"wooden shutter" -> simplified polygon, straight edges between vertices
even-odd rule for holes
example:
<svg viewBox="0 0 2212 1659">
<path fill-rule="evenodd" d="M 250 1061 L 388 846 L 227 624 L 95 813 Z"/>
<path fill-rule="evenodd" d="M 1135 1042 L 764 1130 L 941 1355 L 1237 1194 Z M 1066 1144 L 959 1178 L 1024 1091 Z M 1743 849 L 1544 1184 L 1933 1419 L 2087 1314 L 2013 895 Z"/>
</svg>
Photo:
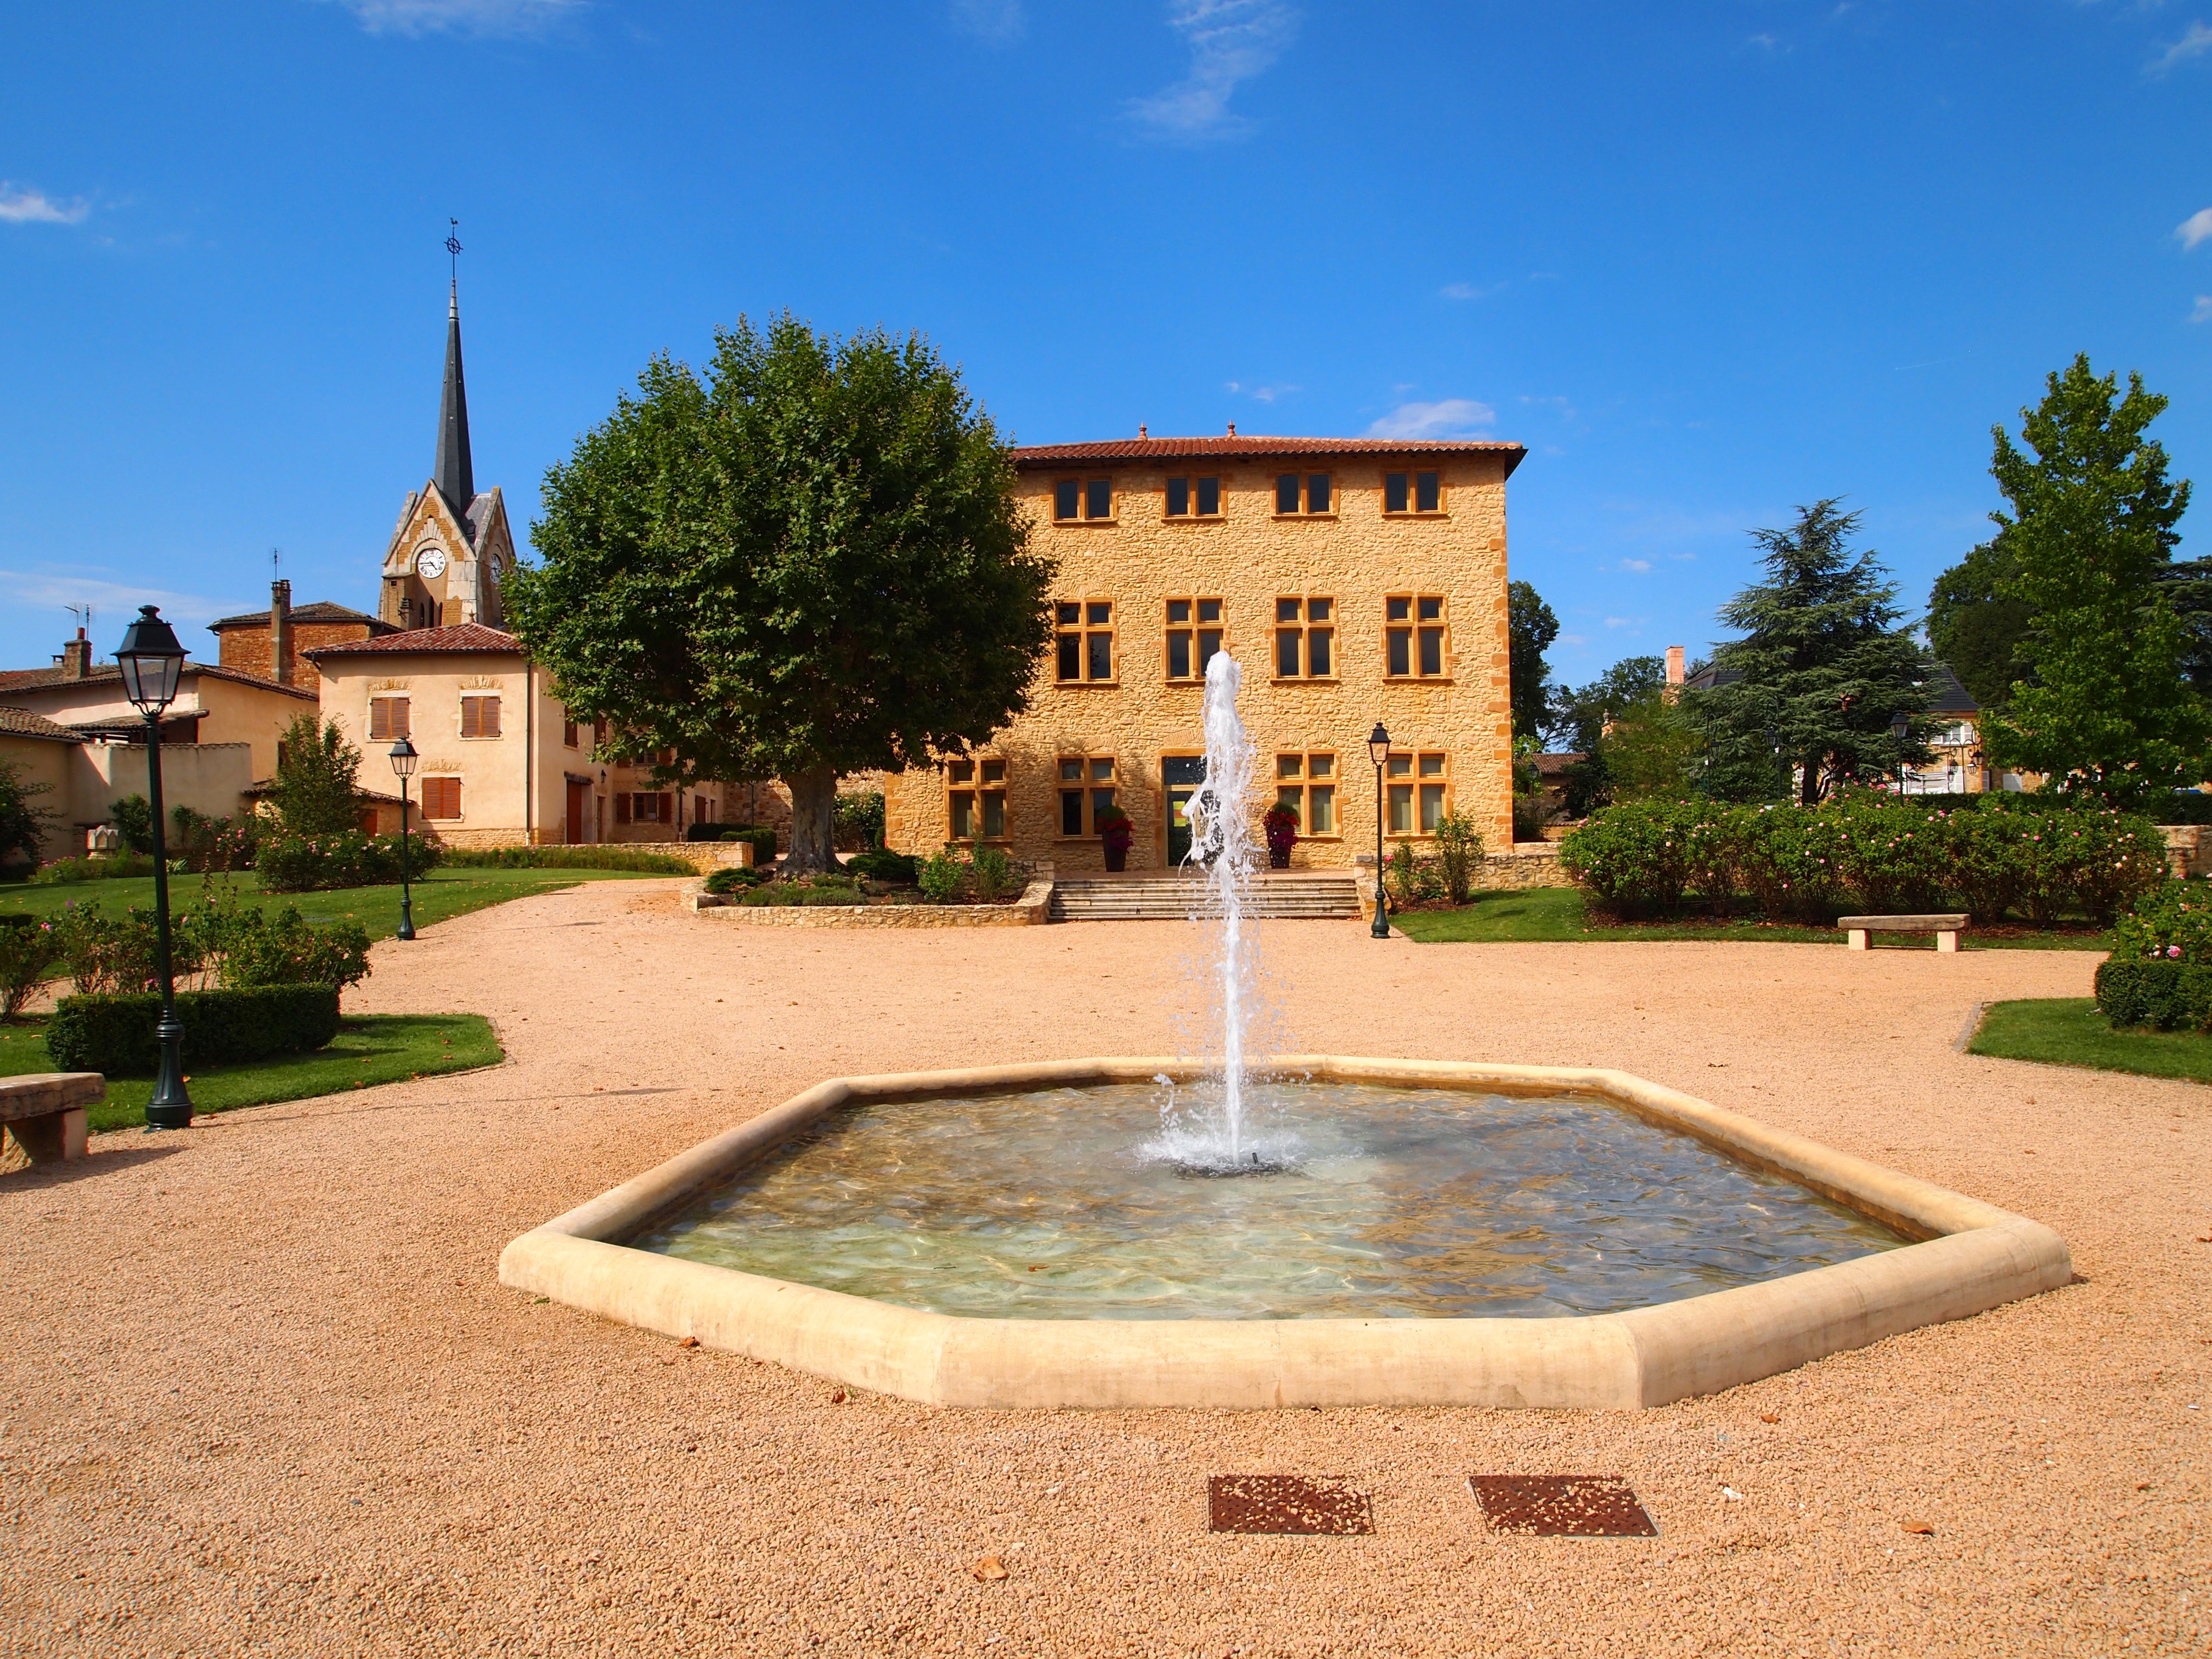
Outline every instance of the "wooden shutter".
<svg viewBox="0 0 2212 1659">
<path fill-rule="evenodd" d="M 615 796 L 616 811 L 616 820 L 618 824 L 627 823 L 631 821 L 631 796 L 627 793 L 619 793 Z"/>
<path fill-rule="evenodd" d="M 461 720 L 460 736 L 464 738 L 497 738 L 500 734 L 500 698 L 495 696 L 464 696 L 461 700 Z"/>
<path fill-rule="evenodd" d="M 422 815 L 427 819 L 459 819 L 461 816 L 461 781 L 455 777 L 427 777 L 422 780 Z"/>
<path fill-rule="evenodd" d="M 667 793 L 661 793 L 657 796 L 656 807 L 657 821 L 665 823 L 674 822 L 672 809 L 672 795 Z"/>
<path fill-rule="evenodd" d="M 373 741 L 389 741 L 410 737 L 410 700 L 403 696 L 394 697 L 374 697 L 370 700 L 368 738 Z"/>
</svg>

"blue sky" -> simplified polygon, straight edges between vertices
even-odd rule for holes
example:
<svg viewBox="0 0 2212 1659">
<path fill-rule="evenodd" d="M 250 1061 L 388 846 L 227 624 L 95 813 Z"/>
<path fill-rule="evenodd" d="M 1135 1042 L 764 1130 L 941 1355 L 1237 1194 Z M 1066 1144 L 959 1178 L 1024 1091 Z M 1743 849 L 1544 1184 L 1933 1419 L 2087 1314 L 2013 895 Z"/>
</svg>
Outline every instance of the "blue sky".
<svg viewBox="0 0 2212 1659">
<path fill-rule="evenodd" d="M 706 0 L 79 0 L 0 17 L 0 665 L 43 663 L 88 600 L 103 655 L 147 599 L 189 625 L 265 602 L 272 545 L 300 600 L 373 604 L 376 562 L 406 493 L 429 472 L 442 345 L 447 216 L 458 216 L 477 479 L 504 485 L 520 529 L 535 513 L 538 481 L 659 350 L 700 358 L 716 324 L 788 307 L 827 329 L 923 330 L 1011 434 L 1036 443 L 1156 432 L 1423 433 L 1514 437 L 1531 450 L 1510 489 L 1511 561 L 1562 618 L 1554 672 L 1579 682 L 1620 655 L 1715 638 L 1714 608 L 1752 572 L 1745 532 L 1820 495 L 1847 495 L 1917 610 L 1931 578 L 1984 534 L 1989 434 L 2078 349 L 2174 398 L 2159 429 L 2182 475 L 2212 480 L 2212 0 L 1711 0 L 1705 4 L 1323 4 L 1321 0 L 936 0 L 804 7 Z M 2211 497 L 2184 520 L 2185 553 L 2212 550 Z"/>
</svg>

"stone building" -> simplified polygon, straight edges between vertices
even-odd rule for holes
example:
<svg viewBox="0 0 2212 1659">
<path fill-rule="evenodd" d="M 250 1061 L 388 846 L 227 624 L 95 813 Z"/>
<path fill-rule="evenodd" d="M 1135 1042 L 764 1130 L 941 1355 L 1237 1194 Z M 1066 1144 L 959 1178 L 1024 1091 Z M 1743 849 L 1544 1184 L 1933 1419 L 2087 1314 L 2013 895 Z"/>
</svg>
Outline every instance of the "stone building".
<svg viewBox="0 0 2212 1659">
<path fill-rule="evenodd" d="M 1444 811 L 1469 814 L 1493 850 L 1512 846 L 1505 483 L 1526 452 L 1516 443 L 1236 436 L 1132 440 L 1018 449 L 1013 455 L 1036 542 L 1059 562 L 1054 637 L 1025 712 L 975 755 L 887 781 L 887 842 L 896 849 L 921 853 L 970 836 L 1070 872 L 1102 867 L 1097 813 L 1109 802 L 1129 814 L 1136 833 L 1129 868 L 1160 868 L 1179 861 L 1189 845 L 1184 808 L 1201 776 L 1203 676 L 1213 652 L 1230 651 L 1243 668 L 1242 716 L 1260 749 L 1269 797 L 1297 805 L 1303 823 L 1294 866 L 1345 866 L 1375 844 L 1377 782 L 1365 745 L 1378 720 L 1395 738 L 1381 789 L 1386 836 L 1422 842 Z"/>
<path fill-rule="evenodd" d="M 318 602 L 294 608 L 288 579 L 272 581 L 270 608 L 220 619 L 207 625 L 218 637 L 220 665 L 289 686 L 296 684 L 301 657 L 313 649 L 397 631 L 394 625 L 335 603 Z"/>
</svg>

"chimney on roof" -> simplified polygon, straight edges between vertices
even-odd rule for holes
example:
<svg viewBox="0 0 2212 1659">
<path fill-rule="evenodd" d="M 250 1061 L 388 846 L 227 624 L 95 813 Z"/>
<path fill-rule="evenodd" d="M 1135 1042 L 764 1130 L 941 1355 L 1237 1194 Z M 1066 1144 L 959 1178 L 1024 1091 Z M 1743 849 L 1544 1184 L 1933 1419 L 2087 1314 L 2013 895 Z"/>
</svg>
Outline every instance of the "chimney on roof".
<svg viewBox="0 0 2212 1659">
<path fill-rule="evenodd" d="M 1139 428 L 1139 437 L 1140 441 L 1147 438 L 1148 434 L 1146 426 L 1144 422 L 1140 422 Z"/>
<path fill-rule="evenodd" d="M 1670 703 L 1676 699 L 1686 678 L 1686 647 L 1678 645 L 1668 647 L 1665 657 L 1665 681 L 1662 696 Z"/>
<path fill-rule="evenodd" d="M 1227 435 L 1233 438 L 1236 434 L 1235 422 L 1231 421 L 1227 423 Z"/>
<path fill-rule="evenodd" d="M 271 675 L 278 683 L 289 685 L 294 683 L 295 665 L 289 612 L 291 592 L 289 578 L 273 580 L 270 625 L 270 657 Z"/>
<path fill-rule="evenodd" d="M 66 642 L 61 660 L 64 679 L 80 682 L 88 678 L 91 661 L 91 647 L 83 628 L 79 627 L 74 639 Z"/>
</svg>

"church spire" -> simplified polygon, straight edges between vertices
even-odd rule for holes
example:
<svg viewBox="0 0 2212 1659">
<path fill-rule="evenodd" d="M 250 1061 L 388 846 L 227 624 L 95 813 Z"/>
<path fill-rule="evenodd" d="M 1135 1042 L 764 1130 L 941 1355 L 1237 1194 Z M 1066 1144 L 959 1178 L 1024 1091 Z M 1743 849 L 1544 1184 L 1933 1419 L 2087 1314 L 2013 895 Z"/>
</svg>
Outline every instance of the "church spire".
<svg viewBox="0 0 2212 1659">
<path fill-rule="evenodd" d="M 434 471 L 434 483 L 457 518 L 465 519 L 475 495 L 465 400 L 456 271 L 449 292 L 448 333 L 441 415 Z M 456 235 L 449 235 L 446 244 L 450 254 L 456 257 L 461 250 Z"/>
</svg>

